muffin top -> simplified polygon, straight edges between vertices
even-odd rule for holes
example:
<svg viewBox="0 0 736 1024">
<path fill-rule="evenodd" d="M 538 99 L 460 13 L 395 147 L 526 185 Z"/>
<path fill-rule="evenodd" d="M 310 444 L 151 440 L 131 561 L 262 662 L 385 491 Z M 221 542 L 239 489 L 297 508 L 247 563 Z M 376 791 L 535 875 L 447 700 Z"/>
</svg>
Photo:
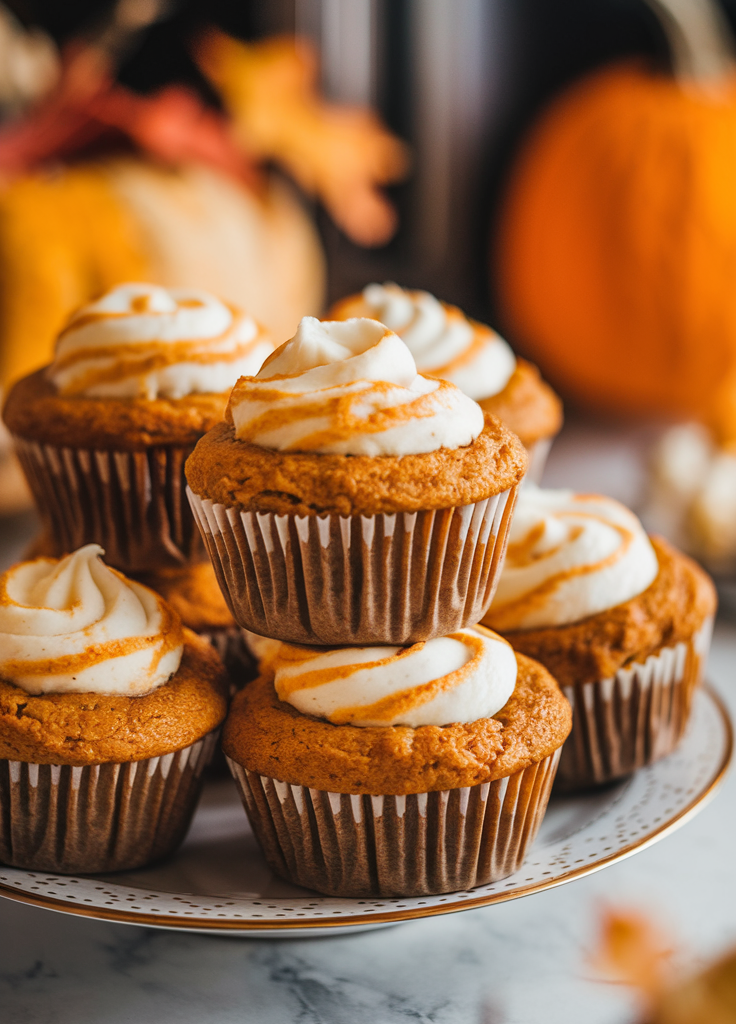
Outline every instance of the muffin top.
<svg viewBox="0 0 736 1024">
<path fill-rule="evenodd" d="M 137 450 L 158 443 L 190 444 L 221 418 L 230 388 L 242 373 L 254 373 L 274 347 L 255 321 L 205 292 L 191 289 L 166 289 L 147 284 L 120 285 L 73 315 L 57 339 L 54 360 L 48 367 L 20 381 L 10 392 L 4 414 L 9 429 L 22 437 L 62 445 Z"/>
<path fill-rule="evenodd" d="M 571 727 L 570 707 L 545 668 L 521 655 L 515 656 L 499 637 L 481 628 L 405 648 L 308 649 L 286 645 L 264 667 L 264 674 L 236 697 L 225 727 L 223 745 L 227 755 L 251 770 L 293 784 L 342 793 L 403 794 L 467 786 L 502 778 L 548 756 L 562 744 Z"/>
<path fill-rule="evenodd" d="M 232 391 L 226 421 L 204 437 L 187 464 L 187 478 L 193 491 L 201 497 L 251 510 L 306 515 L 332 512 L 347 515 L 446 508 L 469 504 L 508 489 L 521 479 L 527 462 L 519 441 L 496 421 L 485 419 L 480 407 L 451 383 L 419 376 L 410 351 L 397 336 L 375 321 L 361 319 L 326 323 L 304 317 L 296 336 L 270 356 L 256 377 L 242 378 Z"/>
<path fill-rule="evenodd" d="M 483 409 L 502 420 L 527 446 L 557 433 L 562 423 L 562 403 L 532 364 L 516 358 L 507 343 L 490 327 L 469 318 L 458 308 L 439 300 L 426 291 L 404 289 L 393 283 L 367 285 L 362 292 L 338 301 L 329 313 L 330 318 L 340 320 L 356 317 L 370 317 L 386 325 L 404 340 L 414 357 L 419 372 L 449 380 L 480 404 Z"/>
<path fill-rule="evenodd" d="M 417 726 L 363 727 L 333 724 L 302 714 L 276 696 L 272 677 L 263 676 L 248 685 L 234 700 L 225 728 L 223 746 L 228 756 L 253 771 L 295 785 L 309 786 L 331 792 L 396 795 L 471 786 L 505 777 L 549 756 L 563 743 L 571 728 L 571 710 L 553 678 L 542 666 L 519 653 L 517 683 L 511 698 L 493 717 L 442 726 Z"/>
<path fill-rule="evenodd" d="M 98 545 L 88 545 L 60 560 L 41 558 L 15 566 L 0 577 L 0 757 L 55 764 L 81 764 L 142 759 L 184 747 L 216 726 L 226 711 L 222 665 L 195 636 L 182 628 L 179 618 L 158 595 L 103 565 Z"/>
<path fill-rule="evenodd" d="M 185 628 L 183 653 L 178 670 L 168 681 L 142 697 L 114 693 L 70 692 L 33 695 L 0 677 L 0 758 L 33 763 L 81 765 L 136 761 L 163 755 L 187 747 L 217 727 L 227 714 L 227 682 L 221 661 L 209 643 Z"/>
<path fill-rule="evenodd" d="M 374 284 L 365 287 L 362 292 L 339 301 L 331 310 L 330 317 L 338 321 L 363 316 L 378 321 L 400 336 L 410 350 L 420 372 L 450 381 L 476 401 L 503 391 L 514 372 L 516 360 L 508 344 L 490 327 L 471 320 L 457 307 L 442 302 L 427 291 L 404 289 L 393 283 Z"/>
</svg>

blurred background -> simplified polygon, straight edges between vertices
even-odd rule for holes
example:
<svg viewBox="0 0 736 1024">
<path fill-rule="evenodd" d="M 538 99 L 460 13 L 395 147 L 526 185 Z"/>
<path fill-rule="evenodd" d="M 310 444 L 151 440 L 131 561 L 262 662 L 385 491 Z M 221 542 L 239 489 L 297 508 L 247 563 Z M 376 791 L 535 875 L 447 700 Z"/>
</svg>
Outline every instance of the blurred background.
<svg viewBox="0 0 736 1024">
<path fill-rule="evenodd" d="M 393 239 L 367 251 L 339 229 L 318 202 L 314 209 L 328 260 L 328 300 L 335 299 L 374 279 L 394 278 L 406 285 L 426 288 L 503 329 L 503 310 L 488 273 L 489 240 L 498 217 L 513 162 L 529 133 L 554 98 L 589 73 L 618 61 L 639 60 L 655 71 L 672 73 L 673 58 L 663 17 L 645 0 L 314 0 L 132 0 L 128 2 L 12 0 L 3 4 L 2 44 L 5 68 L 0 94 L 5 125 L 21 117 L 58 81 L 53 62 L 72 44 L 103 41 L 114 50 L 110 71 L 119 82 L 139 95 L 152 96 L 171 83 L 187 85 L 209 109 L 223 110 L 223 97 L 204 72 L 193 51 L 196 39 L 213 26 L 242 41 L 253 42 L 288 34 L 309 40 L 319 56 L 318 84 L 325 99 L 373 108 L 411 150 L 411 170 L 406 180 L 389 190 L 400 217 Z M 736 25 L 736 2 L 717 0 L 725 22 Z M 709 6 L 706 0 L 692 0 L 691 7 Z"/>
<path fill-rule="evenodd" d="M 373 279 L 394 278 L 407 285 L 427 288 L 484 320 L 501 325 L 502 314 L 487 271 L 489 233 L 496 220 L 513 159 L 531 127 L 555 96 L 590 72 L 619 60 L 639 58 L 656 70 L 671 71 L 672 58 L 663 21 L 644 0 L 366 0 L 230 0 L 121 4 L 76 0 L 60 4 L 47 0 L 15 0 L 4 5 L 26 31 L 43 30 L 59 52 L 72 42 L 100 34 L 113 21 L 116 7 L 128 8 L 144 26 L 126 40 L 115 62 L 116 79 L 136 92 L 151 96 L 169 83 L 185 83 L 208 105 L 222 110 L 222 99 L 197 65 L 191 41 L 213 24 L 235 38 L 251 42 L 289 33 L 310 40 L 320 57 L 319 83 L 324 96 L 332 101 L 373 107 L 386 125 L 411 146 L 412 168 L 407 180 L 390 191 L 400 216 L 396 234 L 388 244 L 366 251 L 341 232 L 318 204 L 315 210 L 328 259 L 328 299 L 335 299 Z M 3 96 L 5 119 L 18 116 L 24 99 L 8 73 Z M 736 23 L 736 2 L 720 7 L 728 23 Z M 26 100 L 33 99 L 32 71 L 27 70 Z M 6 52 L 20 41 L 3 32 Z"/>
<path fill-rule="evenodd" d="M 500 331 L 518 353 L 532 359 L 566 402 L 567 425 L 551 454 L 545 482 L 614 493 L 727 579 L 736 567 L 736 75 L 734 71 L 736 0 L 116 0 L 9 0 L 0 7 L 0 383 L 3 388 L 49 360 L 54 338 L 70 311 L 121 280 L 148 279 L 166 285 L 199 285 L 246 307 L 283 342 L 304 313 L 319 314 L 333 301 L 376 280 L 426 289 Z M 6 459 L 0 502 L 8 510 L 25 507 L 24 487 Z"/>
</svg>

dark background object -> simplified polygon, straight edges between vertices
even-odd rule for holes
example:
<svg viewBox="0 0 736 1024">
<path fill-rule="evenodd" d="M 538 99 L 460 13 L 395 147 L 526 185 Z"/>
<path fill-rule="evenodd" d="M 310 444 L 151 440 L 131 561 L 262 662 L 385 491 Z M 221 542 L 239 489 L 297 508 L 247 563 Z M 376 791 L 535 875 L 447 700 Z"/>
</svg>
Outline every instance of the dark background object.
<svg viewBox="0 0 736 1024">
<path fill-rule="evenodd" d="M 359 288 L 370 280 L 394 279 L 405 285 L 426 287 L 483 320 L 497 321 L 487 270 L 488 239 L 514 153 L 525 132 L 551 97 L 572 81 L 615 58 L 643 58 L 664 69 L 668 63 L 667 47 L 659 24 L 643 0 L 333 0 L 184 0 L 172 3 L 166 16 L 148 30 L 127 56 L 119 72 L 122 82 L 145 93 L 172 81 L 186 82 L 215 106 L 219 101 L 192 62 L 187 43 L 200 26 L 213 23 L 239 38 L 252 39 L 275 33 L 296 31 L 310 36 L 322 53 L 324 87 L 337 100 L 374 103 L 387 123 L 413 146 L 414 168 L 409 181 L 391 190 L 401 216 L 399 232 L 386 247 L 364 251 L 347 240 L 321 210 L 318 217 L 330 264 L 330 300 Z M 93 0 L 14 0 L 8 5 L 25 24 L 40 24 L 60 43 L 101 24 L 114 5 Z M 736 0 L 727 0 L 723 6 L 736 29 Z"/>
</svg>

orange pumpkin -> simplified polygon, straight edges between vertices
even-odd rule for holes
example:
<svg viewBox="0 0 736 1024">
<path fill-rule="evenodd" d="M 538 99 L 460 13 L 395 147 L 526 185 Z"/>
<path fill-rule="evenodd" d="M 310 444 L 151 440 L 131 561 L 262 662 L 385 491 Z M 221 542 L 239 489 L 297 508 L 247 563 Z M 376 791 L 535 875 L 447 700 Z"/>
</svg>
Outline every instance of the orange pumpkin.
<svg viewBox="0 0 736 1024">
<path fill-rule="evenodd" d="M 720 61 L 716 74 L 669 75 L 631 64 L 608 67 L 583 80 L 553 102 L 525 144 L 511 177 L 495 247 L 495 278 L 507 331 L 539 364 L 545 374 L 566 395 L 586 404 L 616 412 L 694 417 L 708 422 L 723 441 L 736 440 L 736 74 L 730 61 Z M 680 58 L 688 40 L 688 25 L 679 25 Z"/>
</svg>

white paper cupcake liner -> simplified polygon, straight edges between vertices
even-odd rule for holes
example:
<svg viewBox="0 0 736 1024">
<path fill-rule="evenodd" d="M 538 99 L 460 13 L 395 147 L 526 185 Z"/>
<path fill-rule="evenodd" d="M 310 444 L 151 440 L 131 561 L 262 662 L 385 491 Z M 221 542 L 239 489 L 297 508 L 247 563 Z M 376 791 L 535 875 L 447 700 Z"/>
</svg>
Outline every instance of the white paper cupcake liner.
<svg viewBox="0 0 736 1024">
<path fill-rule="evenodd" d="M 81 766 L 35 764 L 20 761 L 0 760 L 0 862 L 23 869 L 65 873 L 109 872 L 136 868 L 166 857 L 176 849 L 186 834 L 200 793 L 203 771 L 215 750 L 220 728 L 187 747 L 172 753 L 140 761 Z"/>
<path fill-rule="evenodd" d="M 126 572 L 150 571 L 152 567 L 171 566 L 203 559 L 205 553 L 185 495 L 184 464 L 193 447 L 160 446 L 139 452 L 92 450 L 53 446 L 15 437 L 17 453 L 37 505 L 50 541 L 58 555 L 92 542 L 99 543 L 106 550 L 106 562 Z"/>
<path fill-rule="evenodd" d="M 291 882 L 330 895 L 348 897 L 402 897 L 450 892 L 496 881 L 516 871 L 521 865 L 545 813 L 560 754 L 559 749 L 545 759 L 503 779 L 470 787 L 402 796 L 361 796 L 333 793 L 288 784 L 256 774 L 227 758 L 252 826 L 272 870 Z"/>
<path fill-rule="evenodd" d="M 225 598 L 237 623 L 252 632 L 284 641 L 322 645 L 405 644 L 442 636 L 480 620 L 491 601 L 503 561 L 517 487 L 472 505 L 446 510 L 360 516 L 296 516 L 243 512 L 187 492 Z"/>
<path fill-rule="evenodd" d="M 607 679 L 561 687 L 573 710 L 573 728 L 563 748 L 557 782 L 559 789 L 573 790 L 611 782 L 663 757 L 673 751 L 683 735 L 690 714 L 693 692 L 702 680 L 714 621 L 709 617 L 689 641 L 662 648 L 642 663 L 632 663 Z"/>
</svg>

